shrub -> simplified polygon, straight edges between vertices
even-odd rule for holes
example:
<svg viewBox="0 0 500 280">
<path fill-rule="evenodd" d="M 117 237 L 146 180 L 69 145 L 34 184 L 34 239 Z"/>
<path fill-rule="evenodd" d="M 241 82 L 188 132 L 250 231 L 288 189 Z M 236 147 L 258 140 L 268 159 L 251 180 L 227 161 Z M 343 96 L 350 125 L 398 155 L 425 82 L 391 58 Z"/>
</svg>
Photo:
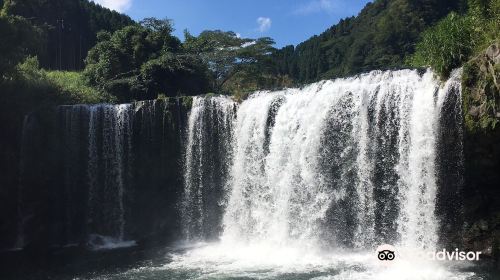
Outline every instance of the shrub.
<svg viewBox="0 0 500 280">
<path fill-rule="evenodd" d="M 28 57 L 25 61 L 17 65 L 11 79 L 0 81 L 0 85 L 1 91 L 0 98 L 6 110 L 17 110 L 21 112 L 26 113 L 48 107 L 63 104 L 90 103 L 113 102 L 114 100 L 109 96 L 86 85 L 84 81 L 81 73 L 71 72 L 48 71 L 40 69 L 37 57 Z"/>
<path fill-rule="evenodd" d="M 447 17 L 442 20 L 436 25 L 430 28 L 423 33 L 421 41 L 417 44 L 415 53 L 410 59 L 410 65 L 417 67 L 430 67 L 442 78 L 447 78 L 453 69 L 462 65 L 469 57 L 472 53 L 478 37 L 474 33 L 473 23 L 470 17 L 462 16 L 455 13 L 450 13 Z"/>
<path fill-rule="evenodd" d="M 409 64 L 415 67 L 431 67 L 443 79 L 448 77 L 452 69 L 459 67 L 474 56 L 482 52 L 490 45 L 500 38 L 500 0 L 469 0 L 467 14 L 463 15 L 452 13 L 432 27 L 423 32 L 421 40 L 416 47 L 416 51 L 408 60 Z"/>
<path fill-rule="evenodd" d="M 113 102 L 114 98 L 108 94 L 89 86 L 85 81 L 81 72 L 53 71 L 47 71 L 46 74 L 47 79 L 57 87 L 61 95 L 66 95 L 70 103 L 91 103 Z"/>
</svg>

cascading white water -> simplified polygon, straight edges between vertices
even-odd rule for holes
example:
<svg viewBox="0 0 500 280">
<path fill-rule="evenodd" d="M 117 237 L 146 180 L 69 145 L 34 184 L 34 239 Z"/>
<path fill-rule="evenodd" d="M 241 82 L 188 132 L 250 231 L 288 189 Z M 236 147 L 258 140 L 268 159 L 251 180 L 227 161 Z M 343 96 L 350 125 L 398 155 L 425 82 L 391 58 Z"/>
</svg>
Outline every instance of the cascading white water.
<svg viewBox="0 0 500 280">
<path fill-rule="evenodd" d="M 199 178 L 202 172 L 200 160 L 196 160 L 195 156 L 198 154 L 201 160 L 203 145 L 201 142 L 202 135 L 201 131 L 202 127 L 202 111 L 203 107 L 201 105 L 203 99 L 199 98 L 194 98 L 188 124 L 188 134 L 187 147 L 185 159 L 185 163 L 184 180 L 185 184 L 183 212 L 183 217 L 184 233 L 187 239 L 189 240 L 193 239 L 193 234 L 194 228 L 201 228 L 202 224 L 202 198 L 200 184 L 193 181 Z M 191 168 L 196 164 L 199 168 Z M 196 212 L 198 217 L 193 217 Z M 199 144 L 195 146 L 195 141 L 199 143 Z M 197 147 L 198 151 L 194 151 Z"/>
<path fill-rule="evenodd" d="M 235 238 L 255 236 L 256 237 L 265 230 L 265 225 L 261 223 L 265 218 L 260 215 L 269 215 L 271 210 L 267 201 L 267 197 L 270 189 L 266 187 L 266 178 L 262 176 L 265 165 L 264 159 L 266 155 L 266 139 L 270 135 L 266 135 L 266 131 L 268 123 L 268 115 L 274 100 L 279 100 L 280 95 L 263 93 L 258 95 L 260 98 L 253 98 L 245 102 L 244 106 L 241 106 L 238 111 L 238 121 L 237 121 L 233 139 L 237 145 L 233 145 L 233 153 L 234 159 L 231 174 L 232 178 L 229 184 L 230 192 L 226 213 L 224 219 L 224 224 L 237 224 L 241 227 L 226 227 L 224 230 L 226 238 Z M 244 203 L 257 204 L 261 206 L 260 211 L 249 212 L 249 208 L 245 207 Z M 240 188 L 233 188 L 232 184 L 237 184 Z M 255 200 L 246 200 L 252 198 Z"/>
<path fill-rule="evenodd" d="M 417 248 L 421 247 L 434 249 L 436 245 L 438 225 L 435 215 L 435 205 L 437 188 L 436 183 L 437 177 L 436 165 L 437 131 L 442 103 L 437 101 L 444 98 L 449 89 L 448 85 L 441 91 L 432 83 L 432 79 L 428 73 L 424 78 L 430 79 L 425 85 L 417 89 L 413 96 L 413 100 L 410 110 L 406 115 L 404 130 L 400 132 L 399 151 L 400 157 L 397 168 L 399 177 L 398 186 L 400 190 L 399 198 L 401 207 L 398 223 L 398 231 L 401 236 L 401 245 Z"/>
<path fill-rule="evenodd" d="M 344 262 L 345 258 L 331 253 L 343 249 L 372 250 L 379 244 L 387 243 L 407 248 L 433 250 L 437 247 L 439 225 L 435 213 L 436 197 L 438 190 L 436 165 L 440 115 L 448 95 L 460 90 L 458 72 L 442 87 L 430 71 L 420 74 L 414 70 L 376 71 L 351 78 L 319 82 L 300 89 L 255 93 L 239 105 L 231 139 L 233 152 L 230 160 L 230 176 L 222 187 L 227 197 L 219 243 L 193 251 L 178 257 L 170 267 L 198 265 L 224 273 L 244 270 L 267 269 L 276 266 L 290 270 L 334 264 L 319 256 L 325 254 Z M 199 165 L 186 164 L 187 176 L 199 175 L 198 183 L 204 181 L 200 167 L 209 163 L 193 154 L 201 147 L 192 140 L 198 137 L 203 124 L 198 115 L 205 107 L 198 101 L 193 108 L 189 122 L 187 163 L 197 158 Z M 377 276 L 376 272 L 352 274 L 361 277 Z M 193 186 L 188 184 L 185 195 L 193 197 Z M 449 273 L 436 268 L 437 279 Z M 195 188 L 200 193 L 206 186 L 200 183 Z M 370 256 L 360 258 L 371 264 Z M 433 277 L 430 269 L 427 277 Z"/>
<path fill-rule="evenodd" d="M 194 97 L 187 130 L 187 142 L 185 154 L 184 171 L 184 193 L 182 203 L 182 222 L 185 236 L 187 240 L 200 240 L 216 237 L 219 233 L 218 227 L 221 214 L 219 205 L 223 203 L 221 183 L 223 184 L 227 176 L 228 163 L 231 157 L 231 135 L 234 116 L 235 102 L 226 97 L 217 96 L 215 97 Z"/>
<path fill-rule="evenodd" d="M 434 247 L 437 226 L 433 211 L 436 188 L 434 167 L 437 124 L 439 113 L 435 97 L 438 85 L 429 72 L 420 77 L 417 72 L 408 70 L 395 72 L 375 72 L 355 78 L 317 83 L 300 90 L 256 94 L 242 104 L 238 112 L 234 142 L 235 155 L 229 184 L 232 188 L 224 220 L 224 233 L 221 240 L 236 240 L 252 242 L 266 241 L 285 245 L 289 242 L 308 243 L 322 241 L 322 231 L 332 230 L 335 234 L 331 240 L 339 245 L 370 246 L 375 241 L 395 242 L 394 236 L 399 235 L 405 244 L 426 247 Z M 265 134 L 270 105 L 278 98 L 282 100 L 271 129 L 269 152 L 265 153 Z M 355 223 L 351 230 L 340 224 L 330 224 L 334 221 Z M 346 207 L 357 214 L 351 215 L 335 207 Z M 398 228 L 397 234 L 384 231 Z M 375 192 L 383 192 L 377 202 Z M 341 215 L 332 220 L 328 215 Z"/>
</svg>

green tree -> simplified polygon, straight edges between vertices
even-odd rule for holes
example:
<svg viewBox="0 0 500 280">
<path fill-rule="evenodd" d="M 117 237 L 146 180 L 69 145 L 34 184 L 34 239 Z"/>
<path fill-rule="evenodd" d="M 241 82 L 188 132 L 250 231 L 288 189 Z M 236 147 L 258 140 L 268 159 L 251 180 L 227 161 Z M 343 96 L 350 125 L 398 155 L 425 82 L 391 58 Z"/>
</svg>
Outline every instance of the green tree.
<svg viewBox="0 0 500 280">
<path fill-rule="evenodd" d="M 87 79 L 91 84 L 117 97 L 122 101 L 127 101 L 133 99 L 139 100 L 156 98 L 160 93 L 169 96 L 174 96 L 179 94 L 192 95 L 206 92 L 208 88 L 207 68 L 199 59 L 183 52 L 180 40 L 172 35 L 173 28 L 170 20 L 166 19 L 161 20 L 152 18 L 144 19 L 140 24 L 128 26 L 113 33 L 105 32 L 98 34 L 98 44 L 90 51 L 86 61 L 87 65 L 84 72 Z"/>
<path fill-rule="evenodd" d="M 198 57 L 186 54 L 176 54 L 169 52 L 163 52 L 158 58 L 149 60 L 141 66 L 140 73 L 140 79 L 148 91 L 155 93 L 163 93 L 168 96 L 179 95 L 196 95 L 203 94 L 210 90 L 209 75 L 207 67 Z"/>
<path fill-rule="evenodd" d="M 225 85 L 235 76 L 264 75 L 274 68 L 269 66 L 271 65 L 271 53 L 275 50 L 272 46 L 275 42 L 270 38 L 266 37 L 257 39 L 241 38 L 235 33 L 230 31 L 226 32 L 218 30 L 212 31 L 204 31 L 197 37 L 193 36 L 187 31 L 185 31 L 185 41 L 183 46 L 187 53 L 199 56 L 208 66 L 212 74 L 213 88 L 218 92 L 224 92 Z M 262 71 L 254 71 L 257 69 Z"/>
<path fill-rule="evenodd" d="M 33 26 L 24 18 L 16 16 L 9 16 L 4 14 L 0 16 L 0 42 L 0 80 L 5 79 L 12 75 L 16 65 L 24 59 L 27 55 L 36 53 L 43 41 L 43 38 L 41 30 Z"/>
</svg>

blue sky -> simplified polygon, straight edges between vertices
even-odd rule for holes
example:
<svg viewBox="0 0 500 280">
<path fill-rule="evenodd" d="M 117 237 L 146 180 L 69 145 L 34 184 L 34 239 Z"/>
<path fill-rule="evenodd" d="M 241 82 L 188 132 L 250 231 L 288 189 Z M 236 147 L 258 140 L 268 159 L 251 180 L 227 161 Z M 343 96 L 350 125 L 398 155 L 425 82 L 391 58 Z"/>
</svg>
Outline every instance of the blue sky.
<svg viewBox="0 0 500 280">
<path fill-rule="evenodd" d="M 195 36 L 204 30 L 220 29 L 226 31 L 233 31 L 244 37 L 254 38 L 268 36 L 276 40 L 276 46 L 280 47 L 291 44 L 295 45 L 316 34 L 320 33 L 343 18 L 357 14 L 371 0 L 238 0 L 93 0 L 104 6 L 127 14 L 137 21 L 146 17 L 169 18 L 174 21 L 175 33 L 179 38 L 183 39 L 183 30 L 187 29 Z"/>
</svg>

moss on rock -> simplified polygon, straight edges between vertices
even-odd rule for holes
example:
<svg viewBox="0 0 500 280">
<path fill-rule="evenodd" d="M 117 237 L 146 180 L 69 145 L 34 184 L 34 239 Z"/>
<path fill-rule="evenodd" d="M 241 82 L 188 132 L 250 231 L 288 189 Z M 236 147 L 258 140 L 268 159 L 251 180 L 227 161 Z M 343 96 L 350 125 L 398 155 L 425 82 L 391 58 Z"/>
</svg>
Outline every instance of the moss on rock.
<svg viewBox="0 0 500 280">
<path fill-rule="evenodd" d="M 182 96 L 184 97 L 179 97 L 181 98 L 181 102 L 183 106 L 186 110 L 190 110 L 192 106 L 193 102 L 193 97 L 191 96 Z"/>
<path fill-rule="evenodd" d="M 498 128 L 500 119 L 500 42 L 492 45 L 483 53 L 466 63 L 464 66 L 462 84 L 463 82 L 463 103 L 466 131 L 473 133 L 488 133 Z"/>
</svg>

